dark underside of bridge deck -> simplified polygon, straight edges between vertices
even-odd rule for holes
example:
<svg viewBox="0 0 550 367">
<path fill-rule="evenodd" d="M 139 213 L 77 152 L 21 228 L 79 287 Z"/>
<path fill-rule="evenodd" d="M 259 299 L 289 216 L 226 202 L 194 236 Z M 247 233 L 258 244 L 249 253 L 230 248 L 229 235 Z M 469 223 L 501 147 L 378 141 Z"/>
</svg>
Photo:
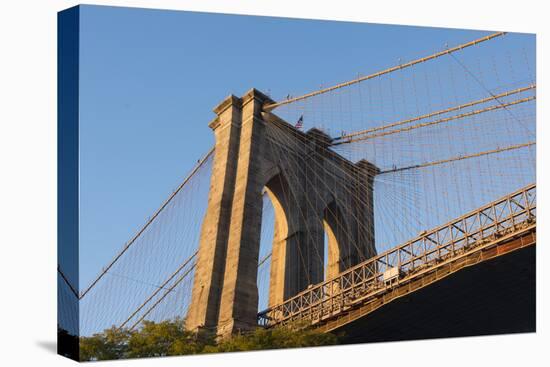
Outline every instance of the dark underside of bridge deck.
<svg viewBox="0 0 550 367">
<path fill-rule="evenodd" d="M 365 316 L 333 331 L 336 335 L 342 335 L 343 343 L 356 343 L 407 340 L 482 335 L 535 332 L 535 258 L 536 246 L 528 246 L 459 271 L 426 287 L 394 300 Z"/>
</svg>

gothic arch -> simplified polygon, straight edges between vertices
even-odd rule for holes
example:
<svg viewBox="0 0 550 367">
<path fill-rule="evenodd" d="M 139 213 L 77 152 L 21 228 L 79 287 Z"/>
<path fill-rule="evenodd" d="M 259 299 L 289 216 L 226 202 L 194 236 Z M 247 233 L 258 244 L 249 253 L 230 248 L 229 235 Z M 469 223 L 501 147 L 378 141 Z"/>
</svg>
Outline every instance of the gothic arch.
<svg viewBox="0 0 550 367">
<path fill-rule="evenodd" d="M 332 278 L 344 269 L 345 265 L 346 255 L 349 251 L 348 247 L 351 246 L 349 227 L 345 216 L 334 198 L 325 208 L 323 212 L 323 222 L 328 243 L 327 247 L 328 255 L 327 253 L 326 275 L 326 279 Z"/>
<path fill-rule="evenodd" d="M 327 148 L 331 138 L 316 128 L 304 133 L 271 113 L 263 110 L 263 106 L 272 101 L 258 90 L 252 90 L 240 98 L 231 95 L 213 110 L 218 115 L 209 125 L 213 130 L 216 140 L 207 212 L 203 221 L 191 300 L 185 327 L 191 330 L 215 330 L 220 335 L 228 335 L 239 330 L 254 329 L 257 325 L 258 290 L 257 285 L 258 263 L 263 205 L 261 192 L 264 188 L 270 197 L 275 211 L 275 231 L 271 264 L 269 305 L 278 304 L 308 287 L 323 280 L 324 221 L 331 236 L 331 275 L 342 269 L 342 265 L 355 265 L 363 254 L 375 253 L 374 245 L 372 211 L 372 185 L 364 185 L 365 180 L 370 183 L 377 169 L 368 161 L 352 162 Z M 366 186 L 368 192 L 360 192 L 354 188 Z M 358 230 L 358 226 L 367 227 L 365 231 Z"/>
</svg>

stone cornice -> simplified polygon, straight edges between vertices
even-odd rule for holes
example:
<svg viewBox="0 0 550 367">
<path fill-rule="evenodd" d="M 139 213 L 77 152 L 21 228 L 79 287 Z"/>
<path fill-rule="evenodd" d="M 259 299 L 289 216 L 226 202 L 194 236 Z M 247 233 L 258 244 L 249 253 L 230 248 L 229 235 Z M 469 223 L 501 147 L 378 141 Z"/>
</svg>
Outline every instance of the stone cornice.
<svg viewBox="0 0 550 367">
<path fill-rule="evenodd" d="M 253 99 L 259 101 L 262 105 L 267 104 L 275 103 L 272 99 L 263 93 L 258 90 L 254 88 L 252 88 L 241 98 L 242 104 L 243 106 L 248 103 Z"/>
<path fill-rule="evenodd" d="M 207 124 L 213 130 L 215 130 L 220 124 L 220 120 L 219 116 L 217 116 Z"/>
<path fill-rule="evenodd" d="M 219 115 L 225 111 L 225 110 L 231 106 L 234 106 L 239 108 L 243 105 L 241 99 L 233 95 L 230 95 L 215 107 L 214 106 L 213 112 Z"/>
</svg>

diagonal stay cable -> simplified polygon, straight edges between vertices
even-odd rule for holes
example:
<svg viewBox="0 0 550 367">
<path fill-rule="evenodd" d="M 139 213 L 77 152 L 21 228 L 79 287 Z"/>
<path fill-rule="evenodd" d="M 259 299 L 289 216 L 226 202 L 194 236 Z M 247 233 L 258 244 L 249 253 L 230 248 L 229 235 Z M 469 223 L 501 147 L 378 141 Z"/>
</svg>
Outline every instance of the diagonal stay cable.
<svg viewBox="0 0 550 367">
<path fill-rule="evenodd" d="M 267 254 L 261 259 L 260 260 L 258 264 L 258 268 L 262 266 L 272 255 L 272 252 L 270 252 Z"/>
<path fill-rule="evenodd" d="M 499 98 L 498 95 L 493 94 L 475 74 L 468 69 L 466 65 L 459 60 L 455 55 L 451 54 L 450 55 L 468 74 L 479 84 L 482 89 L 496 100 L 512 117 L 517 122 L 521 125 L 523 126 L 523 124 L 504 104 Z M 530 132 L 530 130 L 525 126 L 524 126 L 526 130 Z"/>
<path fill-rule="evenodd" d="M 173 274 L 147 298 L 128 318 L 120 325 L 118 329 L 122 329 L 133 317 L 163 289 L 168 293 L 174 288 L 165 288 L 168 283 L 183 269 L 195 258 L 198 253 L 197 250 L 194 254 L 185 261 L 183 263 L 176 271 L 172 273 Z M 193 263 L 192 270 L 195 266 Z"/>
<path fill-rule="evenodd" d="M 495 38 L 505 35 L 507 32 L 497 32 L 487 36 L 450 48 L 438 52 L 428 56 L 395 66 L 389 68 L 372 74 L 349 81 L 327 88 L 315 91 L 301 96 L 270 104 L 264 106 L 264 111 L 270 111 L 277 107 L 295 102 L 319 95 L 338 89 L 362 82 L 371 79 L 403 69 L 446 55 L 450 54 Z"/>
<path fill-rule="evenodd" d="M 129 330 L 133 330 L 141 322 L 171 293 L 191 272 L 195 268 L 196 264 L 194 264 L 180 277 L 168 288 L 164 288 L 168 282 L 174 278 L 181 269 L 183 269 L 191 259 L 197 255 L 198 250 L 193 256 L 186 261 L 163 285 L 163 288 L 158 289 L 137 309 L 118 327 L 119 330 L 126 326 L 131 319 L 157 294 L 161 289 L 165 289 L 166 291 L 146 312 L 135 322 L 130 326 Z M 258 266 L 259 267 L 272 256 L 270 251 L 259 263 Z"/>
<path fill-rule="evenodd" d="M 528 91 L 536 88 L 536 84 L 532 84 L 527 86 L 519 88 L 481 99 L 465 103 L 455 106 L 414 117 L 402 120 L 376 127 L 342 135 L 333 139 L 333 143 L 330 145 L 338 145 L 339 142 L 348 140 L 357 136 L 364 135 L 393 127 L 399 126 L 437 116 L 446 114 L 452 112 L 488 102 L 516 94 Z"/>
<path fill-rule="evenodd" d="M 384 174 L 414 169 L 432 166 L 439 165 L 456 161 L 468 159 L 508 151 L 518 149 L 534 145 L 537 143 L 535 142 L 527 142 L 529 143 L 518 144 L 496 149 L 480 152 L 473 154 L 461 156 L 430 162 L 420 164 L 397 168 L 389 170 L 381 171 L 379 175 Z"/>
<path fill-rule="evenodd" d="M 135 316 L 137 314 L 162 290 L 166 291 L 142 316 L 142 317 L 130 327 L 130 331 L 137 326 L 166 296 L 180 283 L 181 283 L 195 267 L 196 264 L 192 264 L 192 266 L 178 279 L 170 287 L 166 288 L 166 286 L 170 281 L 176 277 L 176 275 L 182 271 L 198 253 L 197 251 L 189 258 L 156 290 L 118 327 L 119 330 L 125 327 Z M 259 261 L 258 268 L 264 263 L 271 257 L 272 253 L 270 252 L 262 259 Z"/>
<path fill-rule="evenodd" d="M 104 267 L 100 273 L 80 295 L 78 299 L 82 299 L 98 282 L 102 278 L 143 233 L 149 226 L 160 214 L 177 194 L 197 172 L 214 152 L 214 148 L 211 148 L 209 152 L 200 160 L 190 173 L 172 194 L 168 198 L 154 214 L 137 233 L 122 249 L 106 267 Z"/>
<path fill-rule="evenodd" d="M 175 287 L 179 285 L 195 268 L 195 264 L 192 265 L 180 278 L 175 281 L 157 301 L 132 325 L 129 329 L 129 330 L 133 330 L 141 321 L 143 321 L 148 314 L 153 311 L 154 308 L 160 304 L 161 301 L 165 299 L 168 294 L 173 291 Z M 131 318 L 130 318 L 123 324 L 125 325 Z M 122 328 L 122 326 L 118 328 Z"/>
<path fill-rule="evenodd" d="M 59 266 L 58 266 L 57 270 L 59 274 L 64 281 L 70 289 L 71 293 L 75 295 L 78 300 L 79 296 L 78 293 L 76 290 L 67 278 Z"/>
<path fill-rule="evenodd" d="M 352 143 L 365 140 L 371 139 L 408 131 L 416 129 L 435 125 L 448 122 L 454 120 L 466 118 L 479 114 L 489 112 L 508 107 L 535 100 L 535 96 L 528 97 L 501 104 L 491 106 L 481 109 L 471 111 L 435 120 L 408 126 L 397 129 L 375 133 L 373 134 L 360 136 L 358 137 L 332 143 L 333 146 Z"/>
</svg>

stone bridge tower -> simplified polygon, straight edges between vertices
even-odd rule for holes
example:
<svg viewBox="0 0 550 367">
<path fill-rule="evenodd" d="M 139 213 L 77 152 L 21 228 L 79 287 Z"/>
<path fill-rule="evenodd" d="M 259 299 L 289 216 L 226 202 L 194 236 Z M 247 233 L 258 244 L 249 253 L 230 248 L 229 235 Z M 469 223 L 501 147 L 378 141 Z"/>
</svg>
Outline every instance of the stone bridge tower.
<svg viewBox="0 0 550 367">
<path fill-rule="evenodd" d="M 191 301 L 185 326 L 191 330 L 211 330 L 222 336 L 241 330 L 255 329 L 258 304 L 257 275 L 262 213 L 262 193 L 267 192 L 274 206 L 275 220 L 270 280 L 269 305 L 277 304 L 303 290 L 309 285 L 323 281 L 324 271 L 323 256 L 326 230 L 328 241 L 328 254 L 327 277 L 333 276 L 346 268 L 375 255 L 373 212 L 373 178 L 379 172 L 375 166 L 364 160 L 354 164 L 329 149 L 330 137 L 315 128 L 304 133 L 261 107 L 274 101 L 253 88 L 241 98 L 230 95 L 213 110 L 218 115 L 209 125 L 215 133 L 215 149 L 207 212 L 203 221 Z"/>
</svg>

